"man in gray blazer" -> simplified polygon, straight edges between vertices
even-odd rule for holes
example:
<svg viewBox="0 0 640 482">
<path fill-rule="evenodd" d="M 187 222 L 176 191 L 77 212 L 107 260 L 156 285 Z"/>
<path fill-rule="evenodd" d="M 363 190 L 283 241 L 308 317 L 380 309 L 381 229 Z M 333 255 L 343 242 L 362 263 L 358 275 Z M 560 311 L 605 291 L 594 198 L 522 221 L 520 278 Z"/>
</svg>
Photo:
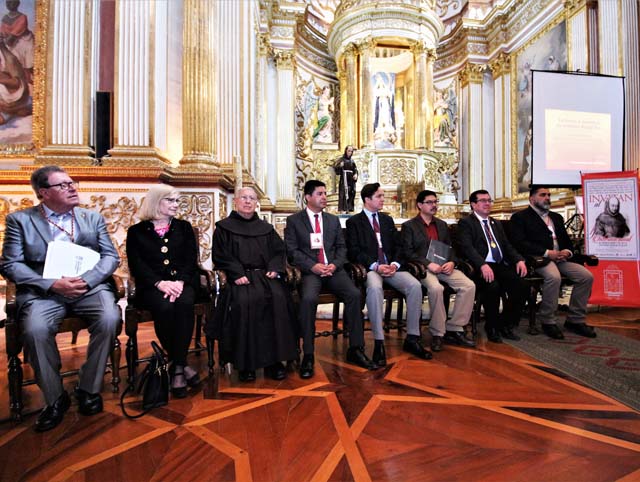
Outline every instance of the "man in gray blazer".
<svg viewBox="0 0 640 482">
<path fill-rule="evenodd" d="M 46 406 L 37 419 L 35 427 L 37 431 L 50 430 L 59 424 L 70 405 L 69 394 L 64 390 L 59 371 L 61 362 L 55 339 L 59 325 L 65 316 L 72 314 L 88 321 L 90 336 L 86 361 L 80 370 L 79 383 L 75 391 L 80 413 L 87 415 L 99 413 L 103 407 L 100 391 L 102 386 L 107 357 L 111 350 L 121 313 L 108 280 L 118 266 L 119 257 L 109 237 L 103 217 L 97 213 L 78 207 L 79 201 L 77 185 L 64 170 L 56 166 L 46 166 L 38 169 L 31 175 L 31 184 L 41 204 L 13 213 L 6 217 L 6 229 L 2 255 L 0 259 L 0 274 L 16 283 L 18 316 L 24 337 L 25 355 L 34 370 L 37 382 L 44 395 Z M 42 277 L 48 245 L 52 241 L 68 241 L 100 253 L 100 259 L 93 268 L 79 276 L 48 279 Z"/>
<path fill-rule="evenodd" d="M 304 193 L 307 207 L 287 218 L 285 233 L 285 242 L 289 261 L 302 271 L 302 283 L 300 296 L 299 319 L 304 354 L 300 367 L 300 378 L 311 378 L 314 373 L 314 347 L 315 323 L 319 292 L 324 288 L 340 297 L 344 303 L 344 324 L 349 330 L 349 338 L 350 346 L 346 355 L 347 362 L 372 370 L 378 368 L 364 353 L 363 325 L 360 308 L 360 290 L 356 287 L 343 268 L 347 258 L 347 250 L 339 219 L 333 215 L 323 212 L 327 202 L 325 184 L 317 179 L 305 182 Z"/>
</svg>

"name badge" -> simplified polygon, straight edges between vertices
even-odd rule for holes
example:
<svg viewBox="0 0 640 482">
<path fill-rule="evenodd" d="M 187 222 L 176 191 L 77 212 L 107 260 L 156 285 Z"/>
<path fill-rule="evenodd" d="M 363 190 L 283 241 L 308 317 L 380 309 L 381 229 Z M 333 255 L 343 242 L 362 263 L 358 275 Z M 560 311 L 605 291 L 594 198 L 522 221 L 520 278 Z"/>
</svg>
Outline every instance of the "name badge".
<svg viewBox="0 0 640 482">
<path fill-rule="evenodd" d="M 323 247 L 323 240 L 322 233 L 310 233 L 310 243 L 311 249 L 322 249 Z"/>
<path fill-rule="evenodd" d="M 380 248 L 382 248 L 381 233 L 375 233 L 379 249 Z"/>
</svg>

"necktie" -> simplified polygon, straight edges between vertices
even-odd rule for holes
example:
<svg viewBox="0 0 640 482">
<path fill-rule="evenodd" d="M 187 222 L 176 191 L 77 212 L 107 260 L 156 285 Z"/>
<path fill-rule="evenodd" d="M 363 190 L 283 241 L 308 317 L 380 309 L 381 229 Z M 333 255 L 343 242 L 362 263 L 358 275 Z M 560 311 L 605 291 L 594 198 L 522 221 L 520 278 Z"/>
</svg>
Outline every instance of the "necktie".
<svg viewBox="0 0 640 482">
<path fill-rule="evenodd" d="M 322 264 L 325 264 L 324 250 L 323 248 L 319 248 L 318 253 L 318 262 Z M 322 233 L 321 228 L 319 220 L 319 215 L 315 213 L 315 232 L 318 233 Z"/>
<path fill-rule="evenodd" d="M 494 238 L 489 227 L 487 220 L 482 220 L 484 227 L 485 232 L 487 237 L 493 258 L 496 263 L 500 263 L 502 260 L 502 256 L 499 248 L 497 243 Z"/>
<path fill-rule="evenodd" d="M 379 236 L 380 232 L 380 227 L 378 222 L 376 213 L 372 213 L 372 222 L 374 231 L 376 234 L 376 238 L 378 249 L 377 248 L 378 261 L 377 259 L 378 264 L 386 264 L 386 261 L 383 249 L 381 243 L 381 237 Z"/>
</svg>

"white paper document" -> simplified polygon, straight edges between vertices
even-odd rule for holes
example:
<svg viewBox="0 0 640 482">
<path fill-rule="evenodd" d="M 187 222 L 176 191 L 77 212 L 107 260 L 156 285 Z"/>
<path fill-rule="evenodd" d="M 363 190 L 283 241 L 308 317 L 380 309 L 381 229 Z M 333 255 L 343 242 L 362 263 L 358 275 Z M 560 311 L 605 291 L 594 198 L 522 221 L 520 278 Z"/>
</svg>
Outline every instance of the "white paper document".
<svg viewBox="0 0 640 482">
<path fill-rule="evenodd" d="M 43 278 L 48 279 L 59 279 L 63 277 L 72 277 L 79 276 L 90 270 L 97 264 L 100 259 L 100 254 L 94 250 L 66 241 L 50 241 L 48 246 L 43 274 Z"/>
</svg>

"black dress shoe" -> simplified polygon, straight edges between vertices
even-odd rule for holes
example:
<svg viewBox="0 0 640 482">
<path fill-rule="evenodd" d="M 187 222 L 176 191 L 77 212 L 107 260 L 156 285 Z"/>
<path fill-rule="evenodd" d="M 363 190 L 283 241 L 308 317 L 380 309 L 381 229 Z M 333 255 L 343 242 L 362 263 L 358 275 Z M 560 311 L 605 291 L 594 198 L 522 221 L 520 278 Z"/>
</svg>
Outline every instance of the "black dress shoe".
<svg viewBox="0 0 640 482">
<path fill-rule="evenodd" d="M 278 381 L 282 380 L 286 378 L 286 368 L 282 363 L 278 362 L 272 365 L 271 365 L 264 368 L 264 374 L 270 378 L 274 380 L 278 380 Z"/>
<path fill-rule="evenodd" d="M 564 327 L 568 330 L 574 333 L 584 337 L 594 338 L 598 336 L 597 335 L 593 327 L 590 326 L 585 323 L 579 323 L 565 322 Z"/>
<path fill-rule="evenodd" d="M 441 336 L 434 336 L 432 337 L 431 346 L 431 350 L 434 352 L 439 352 L 442 350 L 443 340 Z"/>
<path fill-rule="evenodd" d="M 77 387 L 76 387 L 75 391 L 75 395 L 78 401 L 78 411 L 83 415 L 89 416 L 94 415 L 103 411 L 103 401 L 101 396 L 99 393 L 93 394 L 87 392 Z"/>
<path fill-rule="evenodd" d="M 379 368 L 378 365 L 368 358 L 361 347 L 352 346 L 348 349 L 346 357 L 346 361 L 348 362 L 369 370 L 375 370 Z"/>
<path fill-rule="evenodd" d="M 476 347 L 475 341 L 466 338 L 464 332 L 447 331 L 443 337 L 443 341 L 448 344 L 451 344 L 459 346 L 472 348 Z"/>
<path fill-rule="evenodd" d="M 410 353 L 414 355 L 419 358 L 429 360 L 433 357 L 432 353 L 425 349 L 422 345 L 420 339 L 413 339 L 405 338 L 403 345 L 403 351 Z"/>
<path fill-rule="evenodd" d="M 386 366 L 387 362 L 386 361 L 386 354 L 383 340 L 374 340 L 374 348 L 372 356 L 372 360 L 377 366 L 382 367 Z"/>
<path fill-rule="evenodd" d="M 256 380 L 256 374 L 255 370 L 240 370 L 239 373 L 239 380 L 243 382 L 252 382 Z"/>
<path fill-rule="evenodd" d="M 490 342 L 497 343 L 503 343 L 502 338 L 500 334 L 497 329 L 493 328 L 487 328 L 485 329 L 487 337 L 487 338 Z"/>
<path fill-rule="evenodd" d="M 514 333 L 513 329 L 509 327 L 510 328 L 503 328 L 500 332 L 501 336 L 506 339 L 515 341 L 519 341 L 521 338 L 517 335 Z"/>
<path fill-rule="evenodd" d="M 551 338 L 560 340 L 564 339 L 564 335 L 563 334 L 556 324 L 542 324 L 542 329 L 545 334 Z"/>
<path fill-rule="evenodd" d="M 308 379 L 314 376 L 314 355 L 304 355 L 304 356 L 300 365 L 299 374 L 302 379 Z"/>
<path fill-rule="evenodd" d="M 64 414 L 69 408 L 71 403 L 70 398 L 67 392 L 65 390 L 53 404 L 45 407 L 37 418 L 35 425 L 35 430 L 38 432 L 44 432 L 54 428 L 63 420 Z"/>
</svg>

